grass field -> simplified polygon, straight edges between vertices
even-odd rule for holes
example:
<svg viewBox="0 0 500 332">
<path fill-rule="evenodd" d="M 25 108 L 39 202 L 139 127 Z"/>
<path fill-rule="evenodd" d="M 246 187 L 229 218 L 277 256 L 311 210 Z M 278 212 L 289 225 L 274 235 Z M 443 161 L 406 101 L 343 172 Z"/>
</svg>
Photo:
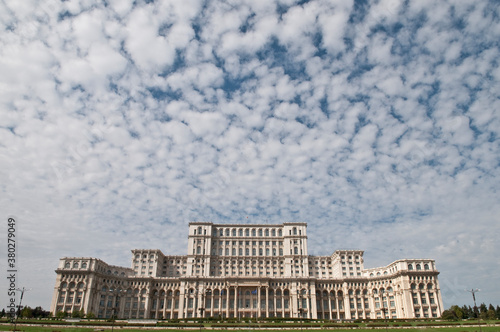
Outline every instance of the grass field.
<svg viewBox="0 0 500 332">
<path fill-rule="evenodd" d="M 65 327 L 67 326 L 47 327 L 18 325 L 16 331 L 35 332 L 90 332 L 97 331 L 93 328 Z M 429 331 L 448 332 L 479 332 L 479 327 L 459 326 L 456 327 L 445 327 L 395 328 L 388 328 L 392 332 L 401 331 L 412 332 L 410 331 L 423 332 Z M 351 328 L 345 329 L 341 328 L 319 329 L 314 328 L 310 330 L 319 332 L 324 331 L 346 332 L 348 331 L 353 332 L 353 330 L 385 330 L 385 328 L 363 328 Z M 129 328 L 125 328 L 115 327 L 114 330 L 122 332 L 143 332 L 146 330 L 158 331 L 173 330 L 179 330 L 176 328 L 151 328 L 147 329 Z M 500 326 L 482 326 L 481 328 L 482 332 L 500 332 Z M 222 330 L 238 332 L 258 330 L 255 328 L 246 328 L 242 327 L 237 329 L 213 329 L 214 330 Z M 288 329 L 275 329 L 267 328 L 262 330 L 297 332 L 301 331 L 300 328 Z M 0 325 L 0 331 L 13 331 L 13 326 L 11 325 Z M 200 331 L 200 329 L 182 329 L 183 332 L 190 332 Z M 99 327 L 98 330 L 111 331 L 111 327 Z M 304 328 L 302 331 L 308 331 L 310 328 Z M 203 329 L 203 331 L 211 331 L 212 329 Z"/>
</svg>

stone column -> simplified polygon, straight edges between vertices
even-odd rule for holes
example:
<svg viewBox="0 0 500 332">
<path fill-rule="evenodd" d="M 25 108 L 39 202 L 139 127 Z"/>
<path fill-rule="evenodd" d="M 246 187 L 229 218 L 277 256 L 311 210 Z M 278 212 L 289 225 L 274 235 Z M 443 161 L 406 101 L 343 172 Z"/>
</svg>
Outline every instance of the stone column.
<svg viewBox="0 0 500 332">
<path fill-rule="evenodd" d="M 235 286 L 234 289 L 234 294 L 235 292 L 234 299 L 234 317 L 237 318 L 239 317 L 238 298 L 238 286 Z"/>
<path fill-rule="evenodd" d="M 230 304 L 230 295 L 229 297 L 230 292 L 230 288 L 228 287 L 224 289 L 226 289 L 226 318 L 229 318 Z"/>
<path fill-rule="evenodd" d="M 266 297 L 265 301 L 266 307 L 266 318 L 270 317 L 269 316 L 269 289 L 270 288 L 266 287 Z"/>
<path fill-rule="evenodd" d="M 256 317 L 261 317 L 261 292 L 262 286 L 258 286 L 257 291 L 257 313 Z"/>
</svg>

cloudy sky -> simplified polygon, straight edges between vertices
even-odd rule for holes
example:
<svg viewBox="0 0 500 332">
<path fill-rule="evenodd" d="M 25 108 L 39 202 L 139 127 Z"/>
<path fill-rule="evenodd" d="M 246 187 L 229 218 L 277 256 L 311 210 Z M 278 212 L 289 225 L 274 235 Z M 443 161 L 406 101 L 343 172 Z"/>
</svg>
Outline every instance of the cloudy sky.
<svg viewBox="0 0 500 332">
<path fill-rule="evenodd" d="M 33 288 L 25 297 L 25 304 L 49 309 L 58 259 L 65 256 L 98 257 L 111 264 L 129 266 L 132 248 L 159 248 L 166 254 L 185 254 L 187 249 L 187 226 L 190 221 L 211 221 L 217 223 L 257 223 L 308 222 L 309 254 L 329 255 L 336 249 L 365 249 L 365 267 L 381 266 L 402 258 L 436 258 L 445 305 L 473 303 L 465 289 L 480 288 L 477 301 L 500 304 L 498 281 L 500 273 L 500 197 L 500 113 L 500 5 L 495 1 L 401 1 L 185 0 L 181 1 L 1 0 L 0 5 L 0 204 L 5 226 L 8 216 L 16 217 L 19 272 L 18 285 Z M 6 282 L 1 282 L 1 294 L 6 294 Z M 0 266 L 6 271 L 5 254 Z M 5 234 L 0 240 L 5 253 Z"/>
</svg>

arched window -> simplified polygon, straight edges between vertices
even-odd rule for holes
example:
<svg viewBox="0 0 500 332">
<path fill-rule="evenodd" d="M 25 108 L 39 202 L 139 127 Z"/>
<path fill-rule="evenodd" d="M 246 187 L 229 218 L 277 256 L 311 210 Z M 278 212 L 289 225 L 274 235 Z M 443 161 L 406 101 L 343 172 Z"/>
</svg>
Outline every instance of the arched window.
<svg viewBox="0 0 500 332">
<path fill-rule="evenodd" d="M 254 229 L 252 229 L 252 236 L 256 236 L 256 230 Z"/>
<path fill-rule="evenodd" d="M 428 264 L 424 264 L 424 270 L 429 270 L 429 265 Z"/>
<path fill-rule="evenodd" d="M 226 236 L 230 236 L 230 230 L 228 229 L 225 230 Z"/>
<path fill-rule="evenodd" d="M 421 270 L 421 265 L 419 264 L 416 265 L 416 270 Z"/>
<path fill-rule="evenodd" d="M 266 248 L 266 256 L 269 256 L 269 248 Z"/>
<path fill-rule="evenodd" d="M 249 254 L 249 248 L 246 248 L 245 251 L 245 255 L 248 256 L 249 256 L 250 252 Z"/>
<path fill-rule="evenodd" d="M 64 267 L 69 269 L 71 266 L 69 262 L 68 262 L 64 265 L 66 266 Z"/>
<path fill-rule="evenodd" d="M 280 228 L 278 231 L 278 236 L 282 237 L 280 236 L 282 236 L 282 231 Z"/>
<path fill-rule="evenodd" d="M 293 235 L 297 235 L 297 229 L 295 226 L 293 229 Z"/>
<path fill-rule="evenodd" d="M 243 236 L 243 229 L 239 229 L 239 236 Z"/>
<path fill-rule="evenodd" d="M 82 267 L 83 269 L 87 268 L 87 264 L 85 261 L 83 264 L 82 262 Z"/>
<path fill-rule="evenodd" d="M 249 229 L 245 229 L 245 236 L 248 236 L 246 237 L 250 236 Z"/>
<path fill-rule="evenodd" d="M 259 229 L 258 232 L 258 236 L 262 236 L 263 232 L 262 234 L 262 229 Z"/>
<path fill-rule="evenodd" d="M 72 267 L 77 269 L 79 266 L 79 264 L 75 262 L 73 265 L 74 266 Z"/>
<path fill-rule="evenodd" d="M 265 236 L 268 237 L 269 235 L 269 229 L 266 229 L 265 232 Z"/>
<path fill-rule="evenodd" d="M 413 265 L 412 264 L 408 264 L 408 270 L 413 270 Z"/>
<path fill-rule="evenodd" d="M 223 236 L 223 229 L 220 229 L 219 234 L 220 232 L 220 236 Z"/>
<path fill-rule="evenodd" d="M 232 248 L 232 255 L 235 256 L 236 254 L 236 248 Z"/>
<path fill-rule="evenodd" d="M 198 234 L 201 235 L 202 233 L 202 227 L 200 227 L 202 226 L 198 227 Z"/>
<path fill-rule="evenodd" d="M 256 254 L 256 248 L 253 248 L 252 251 L 252 255 L 255 256 Z"/>
<path fill-rule="evenodd" d="M 427 289 L 430 290 L 432 289 L 432 285 L 430 282 L 427 286 Z"/>
<path fill-rule="evenodd" d="M 232 229 L 232 236 L 236 236 L 236 229 Z"/>
<path fill-rule="evenodd" d="M 273 237 L 276 236 L 276 232 L 275 229 L 272 229 L 271 234 Z"/>
<path fill-rule="evenodd" d="M 416 287 L 415 283 L 412 283 L 410 287 L 411 287 L 412 290 L 415 290 L 416 288 Z"/>
<path fill-rule="evenodd" d="M 197 246 L 197 254 L 201 254 L 201 246 Z"/>
<path fill-rule="evenodd" d="M 243 249 L 241 248 L 239 248 L 239 252 L 238 250 L 240 256 L 244 255 L 243 254 Z"/>
<path fill-rule="evenodd" d="M 294 254 L 297 255 L 298 255 L 298 247 L 294 247 Z"/>
<path fill-rule="evenodd" d="M 226 248 L 225 251 L 225 255 L 228 256 L 229 254 L 229 248 Z"/>
<path fill-rule="evenodd" d="M 263 249 L 261 248 L 259 248 L 259 255 L 262 256 L 263 254 Z"/>
</svg>

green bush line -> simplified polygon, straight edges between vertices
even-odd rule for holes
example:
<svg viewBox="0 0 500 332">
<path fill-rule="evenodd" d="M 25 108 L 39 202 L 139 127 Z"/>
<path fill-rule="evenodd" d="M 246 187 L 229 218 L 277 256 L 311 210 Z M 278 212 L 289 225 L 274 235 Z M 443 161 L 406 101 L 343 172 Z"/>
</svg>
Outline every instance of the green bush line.
<svg viewBox="0 0 500 332">
<path fill-rule="evenodd" d="M 167 321 L 160 320 L 155 324 L 139 323 L 122 321 L 96 320 L 87 320 L 83 319 L 78 322 L 68 322 L 63 320 L 45 319 L 19 319 L 18 324 L 54 325 L 61 326 L 113 326 L 120 328 L 129 327 L 180 327 L 197 328 L 201 326 L 205 327 L 222 328 L 293 328 L 297 329 L 301 327 L 304 329 L 311 328 L 350 328 L 365 327 L 369 328 L 384 327 L 421 327 L 464 326 L 478 325 L 479 321 L 471 320 L 458 322 L 456 321 L 441 321 L 401 319 L 397 319 L 382 321 L 374 319 L 370 320 L 357 320 L 353 322 L 333 322 L 326 320 L 303 320 L 301 324 L 300 319 L 284 318 L 279 319 L 275 318 L 255 319 L 248 319 L 243 321 L 239 321 L 235 319 L 223 320 L 214 318 L 212 319 L 178 319 Z M 500 321 L 480 321 L 481 326 L 490 324 L 495 325 L 499 325 Z M 9 323 L 8 319 L 0 319 L 0 322 Z"/>
</svg>

